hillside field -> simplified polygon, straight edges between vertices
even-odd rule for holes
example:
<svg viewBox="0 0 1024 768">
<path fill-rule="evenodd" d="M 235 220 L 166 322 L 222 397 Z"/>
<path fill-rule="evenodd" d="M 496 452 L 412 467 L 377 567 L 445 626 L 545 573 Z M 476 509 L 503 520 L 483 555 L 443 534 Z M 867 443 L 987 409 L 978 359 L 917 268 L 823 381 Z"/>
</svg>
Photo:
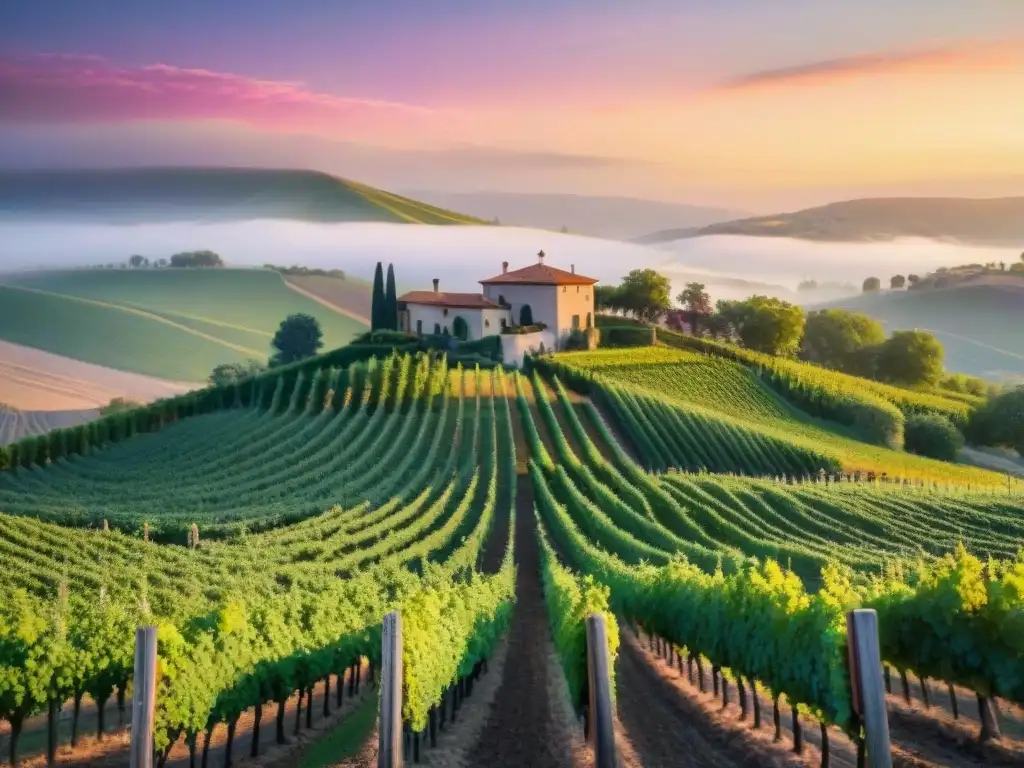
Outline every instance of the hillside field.
<svg viewBox="0 0 1024 768">
<path fill-rule="evenodd" d="M 965 373 L 996 381 L 1024 378 L 1024 282 L 1024 278 L 1007 278 L 957 286 L 946 289 L 923 289 L 904 291 L 887 291 L 840 300 L 821 306 L 838 307 L 864 313 L 882 322 L 888 331 L 914 329 L 926 330 L 936 335 L 946 351 L 945 366 L 949 371 Z"/>
<path fill-rule="evenodd" d="M 799 412 L 740 364 L 707 355 L 655 347 L 537 358 L 532 373 L 451 366 L 443 356 L 396 356 L 335 368 L 326 355 L 270 371 L 248 382 L 206 390 L 18 443 L 0 451 L 0 591 L 0 680 L 15 680 L 0 704 L 0 733 L 10 749 L 38 755 L 45 747 L 46 712 L 87 693 L 100 709 L 132 680 L 133 627 L 142 621 L 161 623 L 156 748 L 171 766 L 185 766 L 207 727 L 225 763 L 233 744 L 260 755 L 285 733 L 253 728 L 275 708 L 292 734 L 315 735 L 312 716 L 352 697 L 363 668 L 381 668 L 381 619 L 392 610 L 401 612 L 403 716 L 434 763 L 525 766 L 571 764 L 580 725 L 572 716 L 587 702 L 585 620 L 593 612 L 603 615 L 621 741 L 634 766 L 776 764 L 800 728 L 809 739 L 799 765 L 817 765 L 827 743 L 836 764 L 856 764 L 845 610 L 863 606 L 877 611 L 882 659 L 923 693 L 938 691 L 962 708 L 955 726 L 933 702 L 908 724 L 897 695 L 888 699 L 893 754 L 941 754 L 931 765 L 1016 765 L 1024 755 L 1024 662 L 1014 653 L 1013 619 L 1023 608 L 1016 555 L 1024 543 L 1024 494 L 999 474 L 925 461 L 872 445 L 874 460 L 915 483 L 856 480 L 827 463 L 855 453 L 857 440 Z M 761 736 L 750 742 L 751 722 L 722 716 L 752 699 L 767 711 Z M 770 742 L 772 694 L 786 706 L 787 730 Z M 1006 737 L 977 745 L 979 729 L 992 728 L 995 707 Z M 107 764 L 121 765 L 126 739 L 104 741 Z M 707 670 L 738 697 L 706 693 Z M 494 705 L 471 697 L 474 683 L 483 691 L 501 685 Z M 676 661 L 677 683 L 666 684 L 658 657 Z M 450 713 L 442 738 L 428 739 L 439 712 Z"/>
<path fill-rule="evenodd" d="M 94 364 L 176 381 L 203 382 L 216 365 L 251 358 L 267 360 L 271 352 L 270 343 L 279 323 L 292 312 L 312 314 L 322 325 L 325 350 L 343 346 L 367 326 L 288 288 L 278 273 L 254 269 L 96 269 L 46 272 L 0 276 L 0 339 Z"/>
<path fill-rule="evenodd" d="M 314 222 L 380 222 L 443 225 L 484 223 L 477 219 L 322 172 L 304 170 L 206 167 L 91 169 L 0 171 L 0 218 L 40 217 L 63 220 L 88 219 L 116 223 L 147 221 L 236 221 L 254 219 L 275 219 Z"/>
</svg>

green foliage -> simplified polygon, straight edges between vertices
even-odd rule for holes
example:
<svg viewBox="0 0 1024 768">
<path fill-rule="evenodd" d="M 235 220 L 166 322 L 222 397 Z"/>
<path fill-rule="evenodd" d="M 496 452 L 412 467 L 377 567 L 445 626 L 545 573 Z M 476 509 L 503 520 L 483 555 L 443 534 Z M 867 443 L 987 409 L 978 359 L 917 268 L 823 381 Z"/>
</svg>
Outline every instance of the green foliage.
<svg viewBox="0 0 1024 768">
<path fill-rule="evenodd" d="M 597 582 L 593 576 L 578 576 L 561 565 L 542 531 L 540 536 L 542 584 L 552 636 L 566 679 L 571 702 L 578 713 L 587 705 L 588 681 L 586 618 L 593 614 L 601 614 L 605 621 L 611 690 L 614 697 L 614 665 L 620 641 L 618 626 L 610 605 L 610 590 Z"/>
<path fill-rule="evenodd" d="M 669 279 L 652 269 L 633 269 L 625 276 L 617 290 L 616 299 L 619 308 L 643 322 L 654 323 L 671 307 L 670 293 L 671 285 Z"/>
<path fill-rule="evenodd" d="M 881 282 L 879 278 L 875 277 L 870 277 L 864 280 L 862 288 L 864 293 L 878 292 L 881 288 Z"/>
<path fill-rule="evenodd" d="M 992 398 L 973 413 L 966 431 L 967 436 L 971 442 L 980 445 L 1010 447 L 1024 455 L 1024 386 L 1020 386 Z"/>
<path fill-rule="evenodd" d="M 461 341 L 467 340 L 469 333 L 468 325 L 463 317 L 457 315 L 452 322 L 452 335 Z"/>
<path fill-rule="evenodd" d="M 755 296 L 745 301 L 736 303 L 732 309 L 736 312 L 735 328 L 741 344 L 745 347 L 754 351 L 777 356 L 793 356 L 799 347 L 805 324 L 805 314 L 802 308 L 779 299 L 763 296 Z"/>
<path fill-rule="evenodd" d="M 277 351 L 274 357 L 274 364 L 286 364 L 298 361 L 316 355 L 323 345 L 322 332 L 318 320 L 313 316 L 299 313 L 288 316 L 281 324 L 272 341 L 272 345 Z"/>
<path fill-rule="evenodd" d="M 897 331 L 879 347 L 876 362 L 877 375 L 883 381 L 907 387 L 935 387 L 942 377 L 944 351 L 942 346 L 932 334 L 922 331 Z"/>
<path fill-rule="evenodd" d="M 907 278 L 902 275 L 896 275 L 890 278 L 890 288 L 893 290 L 900 290 L 904 288 L 906 284 Z"/>
<path fill-rule="evenodd" d="M 885 341 L 885 331 L 881 324 L 864 314 L 841 309 L 826 309 L 812 312 L 808 315 L 799 357 L 809 362 L 857 376 L 872 376 L 874 367 L 872 349 Z"/>
<path fill-rule="evenodd" d="M 214 268 L 223 267 L 224 263 L 219 255 L 209 250 L 199 250 L 201 251 L 183 252 L 170 256 L 170 266 L 173 268 Z"/>
<path fill-rule="evenodd" d="M 377 262 L 374 274 L 371 298 L 371 330 L 393 330 L 387 324 L 387 301 L 385 293 L 383 267 L 382 262 Z"/>
<path fill-rule="evenodd" d="M 919 414 L 907 418 L 905 428 L 905 449 L 909 452 L 944 461 L 955 461 L 964 444 L 964 437 L 947 419 L 939 415 Z"/>
<path fill-rule="evenodd" d="M 382 315 L 383 327 L 396 331 L 398 330 L 398 306 L 395 277 L 393 264 L 389 264 L 386 279 L 386 284 L 384 300 L 384 310 Z"/>
<path fill-rule="evenodd" d="M 605 326 L 601 333 L 601 346 L 609 348 L 641 347 L 654 345 L 657 332 L 653 327 L 613 326 Z"/>
<path fill-rule="evenodd" d="M 244 362 L 235 362 L 222 364 L 213 369 L 208 379 L 209 383 L 214 386 L 224 386 L 234 384 L 265 372 L 268 368 L 267 364 L 258 360 L 250 359 Z"/>
</svg>

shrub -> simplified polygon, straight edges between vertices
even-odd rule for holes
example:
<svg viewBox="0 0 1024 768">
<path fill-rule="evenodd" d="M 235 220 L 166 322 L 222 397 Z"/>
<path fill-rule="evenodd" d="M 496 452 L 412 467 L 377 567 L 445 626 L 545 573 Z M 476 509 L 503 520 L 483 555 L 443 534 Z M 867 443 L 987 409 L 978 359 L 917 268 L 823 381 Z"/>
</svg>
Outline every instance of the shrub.
<svg viewBox="0 0 1024 768">
<path fill-rule="evenodd" d="M 523 335 L 538 332 L 547 329 L 547 325 L 543 323 L 529 323 L 531 324 L 508 325 L 502 329 L 502 334 L 513 335 Z"/>
<path fill-rule="evenodd" d="M 606 327 L 602 328 L 601 347 L 618 348 L 625 347 L 652 346 L 656 340 L 656 332 L 654 328 L 648 327 Z"/>
<path fill-rule="evenodd" d="M 980 445 L 1008 447 L 1013 448 L 1024 455 L 1024 386 L 1019 386 L 990 399 L 973 413 L 966 431 L 971 442 Z"/>
<path fill-rule="evenodd" d="M 904 431 L 905 448 L 907 452 L 945 461 L 954 461 L 964 444 L 964 437 L 948 419 L 936 414 L 920 414 L 909 417 L 906 421 Z"/>
</svg>

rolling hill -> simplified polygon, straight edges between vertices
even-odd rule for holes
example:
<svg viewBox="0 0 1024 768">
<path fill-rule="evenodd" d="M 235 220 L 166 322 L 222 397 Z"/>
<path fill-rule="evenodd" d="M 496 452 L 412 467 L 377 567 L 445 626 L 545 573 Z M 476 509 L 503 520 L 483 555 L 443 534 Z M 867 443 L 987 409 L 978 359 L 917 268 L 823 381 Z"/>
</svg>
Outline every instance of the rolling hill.
<svg viewBox="0 0 1024 768">
<path fill-rule="evenodd" d="M 946 349 L 946 370 L 965 373 L 997 381 L 1024 378 L 1024 336 L 1019 329 L 1024 328 L 1024 278 L 1007 277 L 1000 279 L 988 279 L 960 284 L 944 289 L 901 291 L 887 291 L 875 294 L 864 294 L 814 307 L 838 307 L 864 313 L 882 322 L 888 331 L 918 328 L 934 333 Z"/>
<path fill-rule="evenodd" d="M 179 381 L 204 381 L 215 365 L 250 358 L 267 359 L 274 331 L 287 315 L 301 311 L 319 319 L 326 349 L 343 346 L 367 325 L 289 287 L 276 271 L 249 269 L 155 269 L 121 270 L 93 269 L 0 276 L 0 339 L 98 365 Z"/>
<path fill-rule="evenodd" d="M 711 224 L 697 229 L 688 228 L 684 222 L 677 228 L 659 231 L 637 239 L 639 243 L 652 244 L 708 235 L 737 235 L 781 237 L 820 241 L 882 241 L 904 238 L 946 239 L 982 245 L 1024 245 L 1024 197 L 980 199 L 937 198 L 872 198 L 844 201 L 790 213 L 783 213 Z"/>
<path fill-rule="evenodd" d="M 563 194 L 486 192 L 458 193 L 416 190 L 408 195 L 447 208 L 463 211 L 489 221 L 497 217 L 502 224 L 559 231 L 563 226 L 570 232 L 601 238 L 626 240 L 642 233 L 669 226 L 683 226 L 697 228 L 718 222 L 735 219 L 746 214 L 736 210 L 634 198 Z"/>
<path fill-rule="evenodd" d="M 147 221 L 286 219 L 314 222 L 380 222 L 434 224 L 482 224 L 479 220 L 361 184 L 316 171 L 249 168 L 191 168 L 187 167 L 35 171 L 0 171 L 0 218 L 44 217 L 75 220 L 86 219 L 120 223 Z"/>
</svg>

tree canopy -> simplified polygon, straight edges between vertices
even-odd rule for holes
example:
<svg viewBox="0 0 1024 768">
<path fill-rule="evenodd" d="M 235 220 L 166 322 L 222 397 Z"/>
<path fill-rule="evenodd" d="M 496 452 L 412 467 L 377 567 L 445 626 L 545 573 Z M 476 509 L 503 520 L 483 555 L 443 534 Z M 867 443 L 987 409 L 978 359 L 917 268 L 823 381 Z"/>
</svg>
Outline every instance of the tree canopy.
<svg viewBox="0 0 1024 768">
<path fill-rule="evenodd" d="M 941 344 L 932 334 L 919 330 L 895 331 L 891 337 L 879 346 L 876 361 L 876 375 L 880 380 L 908 387 L 936 386 L 942 378 L 944 350 Z"/>
<path fill-rule="evenodd" d="M 984 405 L 975 411 L 968 427 L 968 434 L 972 442 L 980 445 L 999 446 L 1013 448 L 1024 456 L 1024 386 L 1019 386 L 992 398 Z"/>
<path fill-rule="evenodd" d="M 654 323 L 671 307 L 670 294 L 671 284 L 669 279 L 652 269 L 634 269 L 625 276 L 617 292 L 617 300 L 620 308 L 643 322 Z"/>
<path fill-rule="evenodd" d="M 875 277 L 869 277 L 863 281 L 863 292 L 878 292 L 881 288 L 881 282 L 879 278 Z"/>
<path fill-rule="evenodd" d="M 371 299 L 371 330 L 386 330 L 386 299 L 384 283 L 384 275 L 382 262 L 377 262 L 374 275 Z"/>
<path fill-rule="evenodd" d="M 296 313 L 288 316 L 281 324 L 272 341 L 272 345 L 276 352 L 273 358 L 274 364 L 284 364 L 307 358 L 316 355 L 323 345 L 322 332 L 319 323 L 315 317 L 302 313 Z"/>
<path fill-rule="evenodd" d="M 906 284 L 906 278 L 901 274 L 899 275 L 895 275 L 890 278 L 890 288 L 894 290 L 899 290 L 904 288 Z"/>
<path fill-rule="evenodd" d="M 244 362 L 234 362 L 222 364 L 215 367 L 208 378 L 209 383 L 213 385 L 222 385 L 231 384 L 249 377 L 257 375 L 267 370 L 267 364 L 256 359 L 250 359 Z"/>
<path fill-rule="evenodd" d="M 807 318 L 800 355 L 802 359 L 833 369 L 856 375 L 869 376 L 873 373 L 872 369 L 871 350 L 885 341 L 885 331 L 880 323 L 867 315 L 842 309 L 833 308 L 811 312 Z"/>
<path fill-rule="evenodd" d="M 199 250 L 201 251 L 183 252 L 172 255 L 170 259 L 170 266 L 174 268 L 194 268 L 199 267 L 212 268 L 218 268 L 224 266 L 222 259 L 218 254 L 208 250 Z"/>
<path fill-rule="evenodd" d="M 773 355 L 786 356 L 794 355 L 799 348 L 807 317 L 801 307 L 776 298 L 758 295 L 741 302 L 720 302 L 720 312 L 723 308 L 742 345 L 749 349 Z"/>
<path fill-rule="evenodd" d="M 386 282 L 383 321 L 385 322 L 384 328 L 391 330 L 398 330 L 398 306 L 395 277 L 393 264 L 389 263 L 386 276 Z"/>
</svg>

